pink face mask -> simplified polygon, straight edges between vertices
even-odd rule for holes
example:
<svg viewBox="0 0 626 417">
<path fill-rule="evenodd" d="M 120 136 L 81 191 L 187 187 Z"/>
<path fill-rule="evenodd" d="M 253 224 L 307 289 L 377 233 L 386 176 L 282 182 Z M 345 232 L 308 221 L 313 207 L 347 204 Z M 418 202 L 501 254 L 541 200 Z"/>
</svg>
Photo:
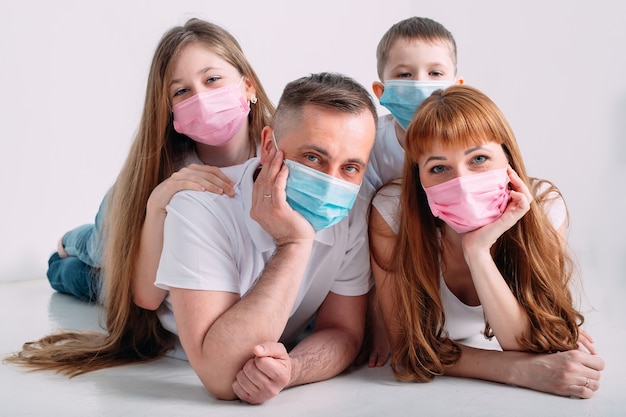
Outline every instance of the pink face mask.
<svg viewBox="0 0 626 417">
<path fill-rule="evenodd" d="M 176 131 L 189 137 L 197 142 L 213 146 L 222 146 L 229 142 L 235 135 L 247 120 L 250 107 L 240 91 L 239 83 L 226 86 L 213 90 L 197 94 L 173 106 L 174 119 L 173 124 Z"/>
<path fill-rule="evenodd" d="M 477 174 L 461 176 L 441 184 L 426 188 L 425 190 L 430 208 L 434 216 L 441 219 L 458 233 L 465 233 L 479 228 L 491 223 L 500 217 L 508 204 L 510 191 L 508 187 L 509 179 L 506 168 Z"/>
</svg>

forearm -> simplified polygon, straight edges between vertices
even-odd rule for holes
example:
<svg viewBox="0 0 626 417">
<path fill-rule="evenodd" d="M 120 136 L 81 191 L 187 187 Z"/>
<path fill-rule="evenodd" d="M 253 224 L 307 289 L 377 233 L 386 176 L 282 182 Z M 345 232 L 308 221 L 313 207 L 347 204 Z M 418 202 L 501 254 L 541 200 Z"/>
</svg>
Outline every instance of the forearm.
<svg viewBox="0 0 626 417">
<path fill-rule="evenodd" d="M 142 228 L 141 237 L 137 260 L 135 262 L 135 271 L 132 284 L 133 296 L 133 301 L 140 307 L 150 310 L 156 310 L 160 305 L 168 292 L 154 285 L 160 258 L 163 247 L 163 231 L 166 214 L 163 211 L 153 212 L 148 211 Z"/>
<path fill-rule="evenodd" d="M 285 327 L 298 293 L 311 252 L 312 241 L 299 244 L 290 244 L 277 248 L 276 252 L 267 264 L 257 283 L 243 298 L 228 308 L 210 325 L 201 341 L 201 345 L 197 351 L 198 356 L 191 362 L 207 389 L 220 397 L 229 397 L 232 393 L 232 384 L 238 371 L 242 369 L 245 362 L 253 356 L 253 347 L 261 343 L 270 341 L 277 342 Z"/>
<path fill-rule="evenodd" d="M 462 353 L 460 359 L 453 365 L 446 369 L 445 375 L 478 379 L 508 384 L 563 396 L 586 398 L 590 398 L 599 387 L 601 372 L 604 368 L 604 361 L 600 358 L 582 351 L 578 350 L 549 354 L 537 354 L 525 352 L 482 350 L 461 345 Z"/>
<path fill-rule="evenodd" d="M 344 371 L 354 360 L 358 353 L 363 338 L 341 329 L 330 328 L 315 332 L 298 344 L 289 354 L 292 361 L 292 378 L 287 387 L 290 387 L 325 380 L 333 377 Z"/>
<path fill-rule="evenodd" d="M 484 311 L 485 317 L 489 323 L 499 343 L 504 350 L 519 350 L 520 346 L 517 339 L 523 335 L 528 333 L 530 324 L 527 313 L 518 301 L 500 273 L 489 253 L 469 255 L 467 259 L 474 285 Z"/>
<path fill-rule="evenodd" d="M 521 352 L 505 352 L 494 350 L 487 350 L 475 348 L 459 344 L 462 352 L 459 360 L 452 365 L 446 368 L 445 374 L 451 376 L 478 379 L 495 382 L 517 385 L 521 385 L 519 379 L 515 374 L 515 367 L 516 359 L 520 358 L 528 354 Z"/>
</svg>

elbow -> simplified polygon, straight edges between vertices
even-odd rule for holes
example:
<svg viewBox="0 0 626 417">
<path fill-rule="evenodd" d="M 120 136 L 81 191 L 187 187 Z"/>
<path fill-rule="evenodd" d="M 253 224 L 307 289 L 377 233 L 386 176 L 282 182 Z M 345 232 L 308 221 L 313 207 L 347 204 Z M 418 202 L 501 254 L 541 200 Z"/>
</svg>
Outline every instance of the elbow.
<svg viewBox="0 0 626 417">
<path fill-rule="evenodd" d="M 159 299 L 152 297 L 148 297 L 143 294 L 133 293 L 133 301 L 137 306 L 142 308 L 148 310 L 154 311 L 158 309 L 162 302 L 163 298 Z"/>
<path fill-rule="evenodd" d="M 233 390 L 232 385 L 228 386 L 221 384 L 217 387 L 215 384 L 211 384 L 203 383 L 208 392 L 216 398 L 216 399 L 221 400 L 230 401 L 238 399 Z"/>
<path fill-rule="evenodd" d="M 189 357 L 192 367 L 208 392 L 217 399 L 230 401 L 238 398 L 234 391 L 233 384 L 237 376 L 231 376 L 231 373 L 223 369 L 220 369 L 220 365 L 211 361 L 204 360 L 196 361 Z"/>
</svg>

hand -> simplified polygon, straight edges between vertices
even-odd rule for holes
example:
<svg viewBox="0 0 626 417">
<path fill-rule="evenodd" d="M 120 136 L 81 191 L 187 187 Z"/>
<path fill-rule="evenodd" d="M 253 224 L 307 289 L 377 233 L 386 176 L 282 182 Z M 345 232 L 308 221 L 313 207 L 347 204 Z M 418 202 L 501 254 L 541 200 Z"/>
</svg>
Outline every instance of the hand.
<svg viewBox="0 0 626 417">
<path fill-rule="evenodd" d="M 366 331 L 364 343 L 355 361 L 355 365 L 359 366 L 367 361 L 370 368 L 377 367 L 381 367 L 385 365 L 390 357 L 391 351 L 390 345 L 382 317 L 377 304 L 377 300 L 371 291 L 370 293 L 369 308 L 366 324 Z"/>
<path fill-rule="evenodd" d="M 496 241 L 500 236 L 514 225 L 529 211 L 533 198 L 532 194 L 527 186 L 513 169 L 509 166 L 507 170 L 509 176 L 511 189 L 509 202 L 503 214 L 495 221 L 474 231 L 463 234 L 463 245 L 464 249 L 471 248 L 480 248 L 488 250 Z"/>
<path fill-rule="evenodd" d="M 316 234 L 310 223 L 287 203 L 285 190 L 288 174 L 288 168 L 283 163 L 283 153 L 272 148 L 254 184 L 252 200 L 251 218 L 258 222 L 274 239 L 278 246 L 305 240 L 312 241 Z"/>
<path fill-rule="evenodd" d="M 65 250 L 62 242 L 62 238 L 58 240 L 57 247 L 57 251 L 60 257 L 61 258 L 65 258 L 69 256 Z"/>
<path fill-rule="evenodd" d="M 170 201 L 173 195 L 183 190 L 208 191 L 217 194 L 225 194 L 232 197 L 235 193 L 233 186 L 233 182 L 217 167 L 207 165 L 191 164 L 174 173 L 167 179 L 160 183 L 152 192 L 147 203 L 148 209 L 157 210 L 161 211 L 165 214 L 165 208 Z"/>
<path fill-rule="evenodd" d="M 287 386 L 291 379 L 292 369 L 292 363 L 284 345 L 280 343 L 267 342 L 256 346 L 253 350 L 255 357 L 248 360 L 245 364 L 242 370 L 237 373 L 236 379 L 233 385 L 233 390 L 235 394 L 240 400 L 253 404 L 260 404 L 274 397 Z"/>
<path fill-rule="evenodd" d="M 582 398 L 591 398 L 595 391 L 599 390 L 601 372 L 604 368 L 604 362 L 601 358 L 581 350 L 571 350 L 564 352 L 560 352 L 552 354 L 529 354 L 529 360 L 520 364 L 520 376 L 523 382 L 518 385 L 544 392 L 565 396 L 570 396 Z"/>
</svg>

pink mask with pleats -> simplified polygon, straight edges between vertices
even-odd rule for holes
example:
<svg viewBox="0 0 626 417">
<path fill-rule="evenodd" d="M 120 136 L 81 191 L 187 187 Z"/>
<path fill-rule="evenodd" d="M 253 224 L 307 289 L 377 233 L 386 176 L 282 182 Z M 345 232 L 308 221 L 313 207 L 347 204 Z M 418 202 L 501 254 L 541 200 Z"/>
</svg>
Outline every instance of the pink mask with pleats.
<svg viewBox="0 0 626 417">
<path fill-rule="evenodd" d="M 458 233 L 466 233 L 477 229 L 491 223 L 499 218 L 504 211 L 510 198 L 510 191 L 508 186 L 509 178 L 506 168 L 477 174 L 467 175 L 458 177 L 444 183 L 429 187 L 424 189 L 426 193 L 430 209 L 434 216 L 442 220 Z"/>
</svg>

